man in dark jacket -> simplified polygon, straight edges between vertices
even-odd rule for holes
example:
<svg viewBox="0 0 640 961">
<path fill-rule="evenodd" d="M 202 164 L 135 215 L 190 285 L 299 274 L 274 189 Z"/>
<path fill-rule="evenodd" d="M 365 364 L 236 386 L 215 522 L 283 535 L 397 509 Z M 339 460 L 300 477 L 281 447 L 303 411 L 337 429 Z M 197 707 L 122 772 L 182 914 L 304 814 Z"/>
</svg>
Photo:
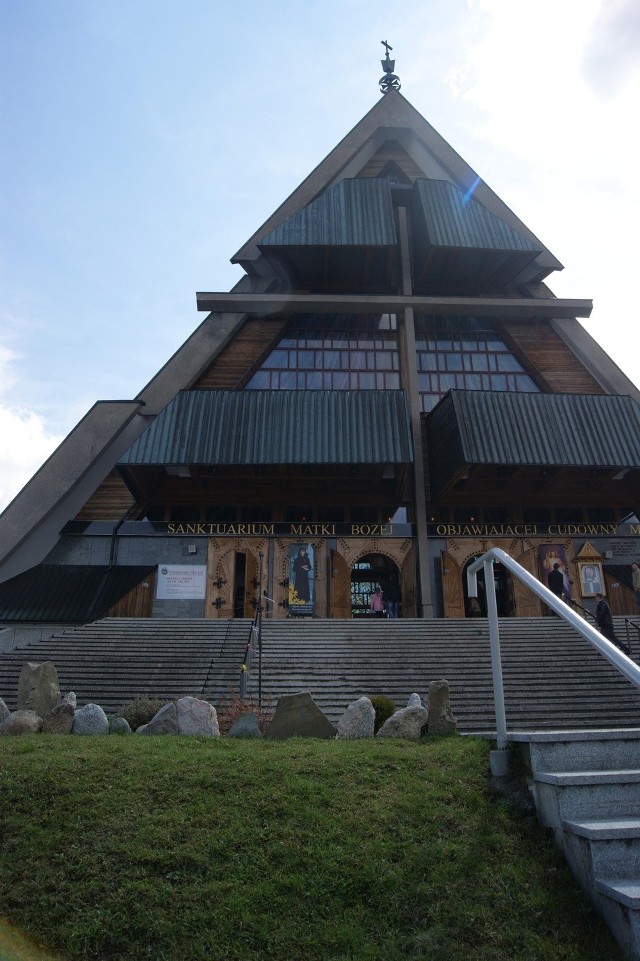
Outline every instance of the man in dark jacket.
<svg viewBox="0 0 640 961">
<path fill-rule="evenodd" d="M 564 591 L 564 578 L 559 563 L 554 563 L 553 568 L 549 573 L 547 578 L 549 590 L 562 600 Z"/>
<path fill-rule="evenodd" d="M 630 653 L 628 646 L 619 641 L 614 631 L 611 609 L 608 603 L 601 593 L 596 593 L 596 600 L 597 604 L 595 614 L 596 623 L 600 633 L 614 644 L 626 654 Z"/>
</svg>

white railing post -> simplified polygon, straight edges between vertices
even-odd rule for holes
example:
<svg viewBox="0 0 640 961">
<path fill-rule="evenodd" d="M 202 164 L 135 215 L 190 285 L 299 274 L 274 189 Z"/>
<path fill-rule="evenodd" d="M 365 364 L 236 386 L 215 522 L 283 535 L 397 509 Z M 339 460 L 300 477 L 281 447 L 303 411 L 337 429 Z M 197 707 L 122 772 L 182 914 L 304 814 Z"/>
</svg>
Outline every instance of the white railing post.
<svg viewBox="0 0 640 961">
<path fill-rule="evenodd" d="M 506 732 L 506 721 L 499 630 L 493 560 L 485 555 L 483 563 L 490 642 L 495 714 L 496 720 L 497 745 L 499 750 L 505 750 L 507 741 Z"/>
<path fill-rule="evenodd" d="M 482 567 L 484 571 L 490 642 L 498 750 L 505 750 L 507 739 L 501 657 L 493 563 L 496 559 L 557 614 L 575 629 L 624 676 L 636 687 L 640 689 L 640 667 L 555 595 L 533 575 L 502 550 L 498 548 L 492 548 L 471 563 L 467 570 L 468 597 L 477 597 L 477 573 Z"/>
</svg>

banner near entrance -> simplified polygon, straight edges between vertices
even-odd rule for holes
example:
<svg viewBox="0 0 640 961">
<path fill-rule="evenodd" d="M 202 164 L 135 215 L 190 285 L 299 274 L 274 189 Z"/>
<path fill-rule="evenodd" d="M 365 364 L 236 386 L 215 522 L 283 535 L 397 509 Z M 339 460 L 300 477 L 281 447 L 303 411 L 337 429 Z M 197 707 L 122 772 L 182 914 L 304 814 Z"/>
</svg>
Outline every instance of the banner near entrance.
<svg viewBox="0 0 640 961">
<path fill-rule="evenodd" d="M 159 565 L 157 583 L 157 598 L 164 600 L 199 600 L 205 598 L 206 588 L 206 566 L 187 565 L 183 566 L 171 565 Z"/>
<path fill-rule="evenodd" d="M 314 549 L 312 545 L 308 544 L 294 544 L 289 547 L 289 614 L 310 616 L 314 614 L 315 608 Z"/>
<path fill-rule="evenodd" d="M 571 585 L 569 576 L 567 558 L 564 544 L 560 543 L 547 543 L 539 546 L 538 551 L 540 569 L 542 574 L 541 579 L 544 585 L 553 589 L 549 581 L 549 576 L 557 564 L 563 580 L 563 593 L 570 597 L 571 593 Z"/>
</svg>

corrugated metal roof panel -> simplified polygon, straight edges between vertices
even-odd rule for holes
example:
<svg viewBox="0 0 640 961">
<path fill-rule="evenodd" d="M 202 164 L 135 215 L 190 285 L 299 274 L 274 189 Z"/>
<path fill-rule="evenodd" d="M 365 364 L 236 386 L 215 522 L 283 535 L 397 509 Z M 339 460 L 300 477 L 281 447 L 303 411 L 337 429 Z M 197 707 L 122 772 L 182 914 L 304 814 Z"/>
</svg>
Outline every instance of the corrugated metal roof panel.
<svg viewBox="0 0 640 961">
<path fill-rule="evenodd" d="M 518 393 L 473 391 L 451 391 L 440 404 L 454 406 L 465 462 L 469 464 L 530 465 L 640 468 L 640 406 L 629 396 Z"/>
<path fill-rule="evenodd" d="M 520 233 L 448 181 L 420 179 L 415 182 L 425 220 L 428 238 L 431 245 L 455 248 L 472 248 L 485 250 L 541 253 L 541 248 L 535 245 Z"/>
<path fill-rule="evenodd" d="M 116 566 L 40 565 L 0 584 L 0 622 L 29 622 L 38 621 L 61 622 L 89 622 L 100 616 L 154 570 L 156 566 Z"/>
<path fill-rule="evenodd" d="M 348 464 L 411 463 L 413 459 L 410 423 L 403 391 L 259 391 L 185 391 L 177 395 L 119 461 L 120 465 L 171 465 Z"/>
<path fill-rule="evenodd" d="M 362 178 L 344 180 L 330 188 L 262 239 L 258 246 L 278 246 L 283 247 L 308 245 L 319 246 L 395 246 L 396 236 L 390 185 L 386 179 Z"/>
</svg>

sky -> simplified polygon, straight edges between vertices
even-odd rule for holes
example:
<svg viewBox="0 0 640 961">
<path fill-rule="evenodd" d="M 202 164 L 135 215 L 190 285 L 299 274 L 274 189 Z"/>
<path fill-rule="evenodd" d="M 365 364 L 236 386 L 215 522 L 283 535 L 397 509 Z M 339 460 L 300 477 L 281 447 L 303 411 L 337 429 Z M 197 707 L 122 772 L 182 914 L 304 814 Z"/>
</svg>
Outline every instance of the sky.
<svg viewBox="0 0 640 961">
<path fill-rule="evenodd" d="M 565 266 L 546 281 L 556 296 L 594 299 L 593 316 L 582 323 L 637 386 L 640 382 L 640 322 L 635 302 L 640 206 L 638 191 L 638 104 L 640 100 L 640 4 L 633 0 L 243 0 L 0 0 L 0 511 L 97 400 L 133 398 L 205 318 L 196 311 L 195 291 L 228 291 L 242 275 L 231 256 L 378 100 L 384 39 L 390 43 L 403 94 Z"/>
</svg>

